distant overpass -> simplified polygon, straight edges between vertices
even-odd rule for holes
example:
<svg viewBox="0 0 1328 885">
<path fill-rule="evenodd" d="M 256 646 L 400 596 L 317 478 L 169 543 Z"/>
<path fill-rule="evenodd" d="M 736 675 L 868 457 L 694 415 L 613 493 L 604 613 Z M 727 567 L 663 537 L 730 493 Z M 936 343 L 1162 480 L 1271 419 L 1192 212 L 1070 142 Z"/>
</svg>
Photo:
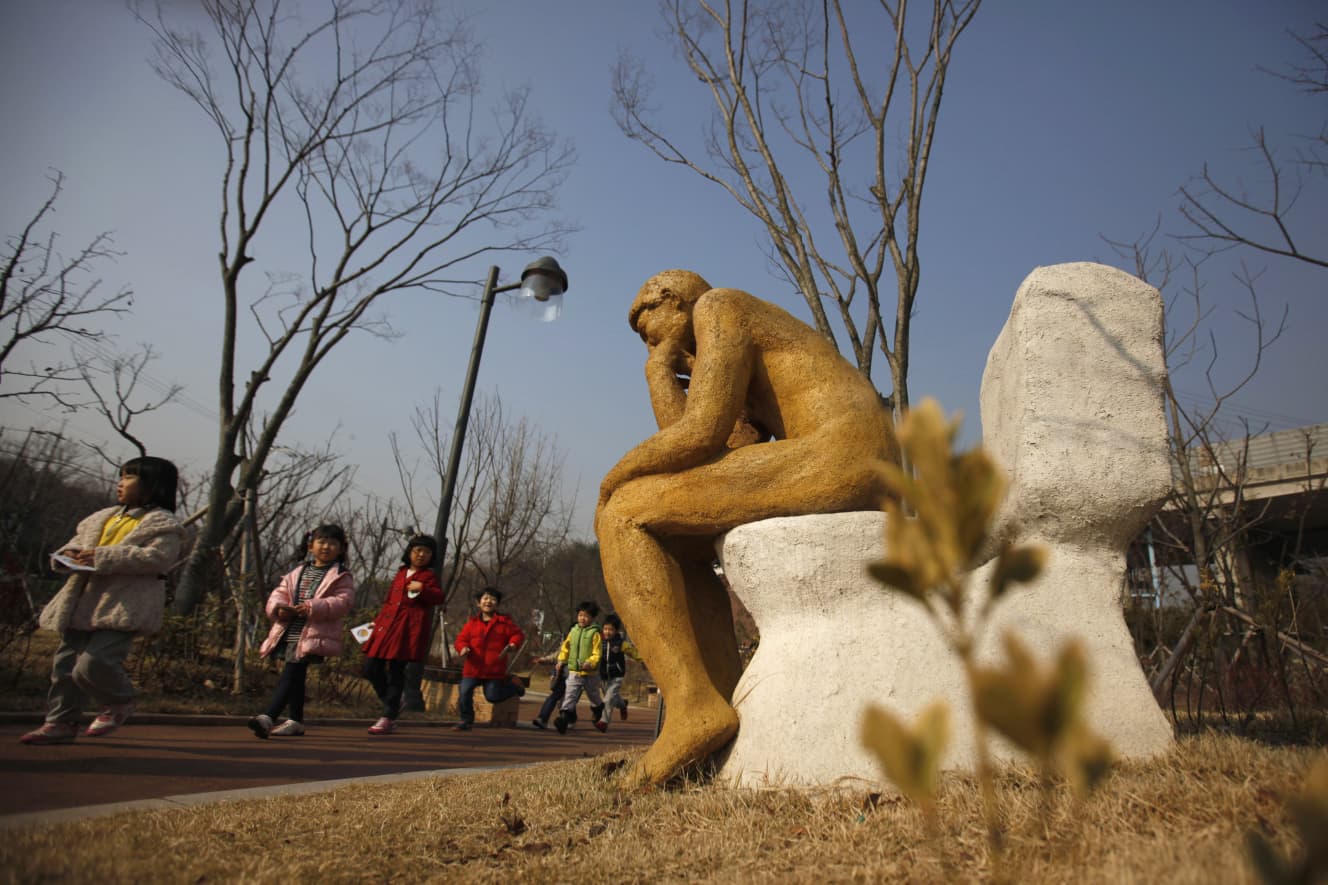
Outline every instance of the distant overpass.
<svg viewBox="0 0 1328 885">
<path fill-rule="evenodd" d="M 1189 460 L 1195 488 L 1208 528 L 1224 535 L 1234 526 L 1243 527 L 1241 541 L 1215 553 L 1237 557 L 1231 565 L 1239 588 L 1250 581 L 1273 580 L 1282 568 L 1328 559 L 1328 423 L 1257 435 L 1213 446 L 1212 452 L 1196 451 Z M 1190 510 L 1183 506 L 1185 483 L 1178 466 L 1172 465 L 1177 488 L 1145 533 L 1131 545 L 1128 556 L 1130 590 L 1133 595 L 1166 601 L 1160 571 L 1164 566 L 1194 565 L 1194 552 L 1191 546 Z M 1187 543 L 1178 547 L 1175 538 Z"/>
</svg>

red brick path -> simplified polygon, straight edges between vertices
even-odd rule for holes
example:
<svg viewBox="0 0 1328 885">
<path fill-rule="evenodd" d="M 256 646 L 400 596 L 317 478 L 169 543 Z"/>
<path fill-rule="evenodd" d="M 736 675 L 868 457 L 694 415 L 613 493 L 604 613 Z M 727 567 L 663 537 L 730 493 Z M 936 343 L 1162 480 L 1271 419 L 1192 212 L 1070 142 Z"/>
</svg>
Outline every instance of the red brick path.
<svg viewBox="0 0 1328 885">
<path fill-rule="evenodd" d="M 586 715 L 567 736 L 528 726 L 538 706 L 523 701 L 521 725 L 517 728 L 479 727 L 460 733 L 441 725 L 403 718 L 396 733 L 385 737 L 366 734 L 370 720 L 346 720 L 310 723 L 305 737 L 259 740 L 246 728 L 244 719 L 216 719 L 202 725 L 200 718 L 145 716 L 134 719 L 118 732 L 102 738 L 80 738 L 72 745 L 36 747 L 19 744 L 18 736 L 36 726 L 38 721 L 0 723 L 0 815 L 23 813 L 196 793 L 447 768 L 496 766 L 592 756 L 619 749 L 646 745 L 654 738 L 654 711 L 633 708 L 631 722 L 614 721 L 606 735 L 592 729 Z"/>
</svg>

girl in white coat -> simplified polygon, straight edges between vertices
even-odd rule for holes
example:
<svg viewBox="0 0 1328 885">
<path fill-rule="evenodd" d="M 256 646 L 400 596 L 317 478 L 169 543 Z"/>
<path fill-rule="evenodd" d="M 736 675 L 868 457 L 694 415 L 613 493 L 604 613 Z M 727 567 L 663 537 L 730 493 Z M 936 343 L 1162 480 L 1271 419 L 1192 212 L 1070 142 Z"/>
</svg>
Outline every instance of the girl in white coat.
<svg viewBox="0 0 1328 885">
<path fill-rule="evenodd" d="M 60 643 L 54 656 L 45 723 L 20 738 L 24 744 L 57 744 L 74 742 L 85 703 L 90 700 L 100 706 L 100 713 L 82 734 L 89 737 L 105 736 L 122 726 L 134 710 L 135 691 L 123 664 L 137 635 L 156 632 L 162 624 L 165 602 L 164 574 L 178 561 L 188 532 L 175 514 L 178 473 L 172 461 L 146 455 L 124 463 L 116 489 L 119 506 L 99 510 L 79 523 L 74 537 L 52 557 L 52 569 L 71 575 L 40 615 L 39 626 L 60 633 Z"/>
</svg>

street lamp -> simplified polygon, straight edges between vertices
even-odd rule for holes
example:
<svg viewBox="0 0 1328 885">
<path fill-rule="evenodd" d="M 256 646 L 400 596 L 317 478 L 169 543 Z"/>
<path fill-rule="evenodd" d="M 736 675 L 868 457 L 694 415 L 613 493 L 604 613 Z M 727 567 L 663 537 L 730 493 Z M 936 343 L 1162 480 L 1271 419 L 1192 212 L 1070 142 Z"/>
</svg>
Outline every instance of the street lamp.
<svg viewBox="0 0 1328 885">
<path fill-rule="evenodd" d="M 560 311 L 562 296 L 568 286 L 568 277 L 554 258 L 546 256 L 535 260 L 524 268 L 520 283 L 498 286 L 499 267 L 491 266 L 484 290 L 466 377 L 450 448 L 448 463 L 435 528 L 437 574 L 440 580 L 447 547 L 446 533 L 473 396 L 490 314 L 496 294 L 520 288 L 522 297 L 533 304 L 541 306 L 544 320 L 556 319 Z M 424 710 L 425 706 L 421 690 L 424 665 L 423 661 L 407 663 L 403 709 Z M 444 640 L 443 656 L 446 661 L 450 656 Z M 445 635 L 445 620 L 440 625 Z M 446 615 L 440 612 L 440 620 Z"/>
<path fill-rule="evenodd" d="M 500 269 L 496 266 L 491 266 L 485 287 L 460 405 L 452 438 L 446 474 L 434 533 L 437 546 L 438 565 L 441 570 L 447 547 L 446 532 L 466 430 L 491 309 L 497 293 L 521 289 L 522 296 L 545 308 L 545 319 L 555 319 L 560 309 L 562 297 L 568 286 L 568 276 L 553 257 L 544 256 L 532 262 L 523 270 L 520 282 L 502 286 L 497 285 Z"/>
</svg>

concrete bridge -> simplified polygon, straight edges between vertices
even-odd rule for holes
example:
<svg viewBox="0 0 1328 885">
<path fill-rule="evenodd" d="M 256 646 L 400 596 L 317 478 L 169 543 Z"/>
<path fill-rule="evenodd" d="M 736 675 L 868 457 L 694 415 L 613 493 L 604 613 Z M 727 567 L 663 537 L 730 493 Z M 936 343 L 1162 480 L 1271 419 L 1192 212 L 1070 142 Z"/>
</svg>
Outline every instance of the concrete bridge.
<svg viewBox="0 0 1328 885">
<path fill-rule="evenodd" d="M 1217 539 L 1212 554 L 1233 559 L 1224 565 L 1234 577 L 1238 594 L 1255 582 L 1274 581 L 1281 569 L 1290 567 L 1312 584 L 1324 584 L 1328 571 L 1328 423 L 1252 436 L 1214 446 L 1211 450 L 1194 450 L 1189 463 L 1196 507 L 1186 506 L 1189 485 L 1178 466 L 1172 466 L 1177 488 L 1147 530 L 1131 547 L 1128 556 L 1130 593 L 1158 605 L 1166 605 L 1180 589 L 1169 589 L 1161 571 L 1166 567 L 1194 566 L 1193 529 L 1190 520 L 1197 514 L 1210 538 Z"/>
</svg>

